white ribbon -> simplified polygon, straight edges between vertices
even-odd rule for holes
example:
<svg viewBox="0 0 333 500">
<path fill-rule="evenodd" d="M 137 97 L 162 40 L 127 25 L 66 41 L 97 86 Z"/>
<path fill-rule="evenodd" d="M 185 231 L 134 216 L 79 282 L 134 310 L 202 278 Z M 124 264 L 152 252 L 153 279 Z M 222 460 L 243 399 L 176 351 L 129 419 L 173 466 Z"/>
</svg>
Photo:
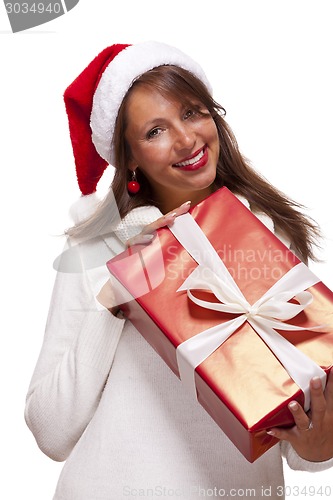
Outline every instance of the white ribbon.
<svg viewBox="0 0 333 500">
<path fill-rule="evenodd" d="M 179 345 L 176 352 L 180 379 L 197 398 L 194 375 L 195 369 L 219 347 L 242 325 L 247 321 L 268 346 L 304 394 L 305 400 L 304 407 L 306 411 L 310 408 L 310 397 L 309 384 L 312 377 L 316 376 L 320 377 L 324 389 L 326 382 L 326 373 L 313 361 L 278 333 L 275 329 L 292 331 L 305 329 L 301 327 L 284 323 L 303 311 L 312 302 L 313 296 L 307 289 L 319 282 L 319 278 L 314 275 L 305 264 L 299 263 L 291 269 L 279 280 L 257 301 L 253 305 L 249 304 L 216 251 L 190 214 L 186 214 L 177 218 L 169 228 L 181 244 L 199 265 L 185 281 L 178 291 L 186 290 L 189 297 L 195 304 L 208 309 L 240 315 L 236 318 L 208 329 L 190 338 Z M 205 301 L 197 298 L 192 294 L 191 289 L 209 290 L 214 293 L 219 303 Z M 296 299 L 298 304 L 288 302 L 292 298 Z M 315 327 L 306 330 L 319 329 Z"/>
</svg>

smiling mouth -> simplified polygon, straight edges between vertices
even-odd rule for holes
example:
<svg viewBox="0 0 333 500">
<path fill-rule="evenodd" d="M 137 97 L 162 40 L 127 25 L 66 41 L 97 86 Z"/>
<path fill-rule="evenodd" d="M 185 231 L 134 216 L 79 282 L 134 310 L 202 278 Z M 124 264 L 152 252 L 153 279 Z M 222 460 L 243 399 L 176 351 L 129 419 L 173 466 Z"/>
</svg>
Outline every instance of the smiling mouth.
<svg viewBox="0 0 333 500">
<path fill-rule="evenodd" d="M 201 160 L 205 153 L 206 146 L 204 146 L 200 151 L 190 158 L 186 159 L 188 160 L 181 161 L 178 163 L 176 163 L 172 166 L 177 167 L 187 167 L 195 165 L 197 162 Z"/>
</svg>

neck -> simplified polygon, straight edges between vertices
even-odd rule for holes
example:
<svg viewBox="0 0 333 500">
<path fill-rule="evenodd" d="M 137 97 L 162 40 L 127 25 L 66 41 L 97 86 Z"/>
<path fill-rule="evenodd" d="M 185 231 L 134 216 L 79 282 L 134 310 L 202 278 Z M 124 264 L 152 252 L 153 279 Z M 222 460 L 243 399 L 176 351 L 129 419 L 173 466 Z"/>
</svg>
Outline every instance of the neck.
<svg viewBox="0 0 333 500">
<path fill-rule="evenodd" d="M 168 199 L 158 200 L 156 204 L 163 214 L 169 213 L 177 208 L 187 201 L 191 201 L 191 207 L 202 201 L 216 190 L 216 186 L 212 185 L 201 191 L 197 191 L 186 193 L 182 193 L 177 196 L 173 196 Z"/>
</svg>

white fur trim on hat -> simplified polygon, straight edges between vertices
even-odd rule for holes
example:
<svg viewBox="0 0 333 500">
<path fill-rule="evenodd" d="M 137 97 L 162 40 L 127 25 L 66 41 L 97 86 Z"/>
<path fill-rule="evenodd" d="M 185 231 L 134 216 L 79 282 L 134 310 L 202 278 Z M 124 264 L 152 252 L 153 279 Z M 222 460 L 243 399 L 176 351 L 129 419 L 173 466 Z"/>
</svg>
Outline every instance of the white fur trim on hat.
<svg viewBox="0 0 333 500">
<path fill-rule="evenodd" d="M 88 195 L 82 196 L 72 204 L 69 211 L 69 215 L 74 223 L 77 224 L 87 219 L 94 213 L 98 206 L 101 201 L 96 192 Z"/>
<path fill-rule="evenodd" d="M 159 66 L 169 64 L 176 65 L 191 72 L 201 80 L 211 92 L 211 86 L 201 66 L 183 52 L 178 49 L 163 43 L 151 41 L 125 47 L 109 64 L 101 78 L 94 95 L 90 123 L 92 131 L 92 140 L 98 153 L 109 163 L 114 165 L 114 157 L 111 145 L 117 116 L 119 108 L 125 95 L 135 80 L 145 72 Z"/>
</svg>

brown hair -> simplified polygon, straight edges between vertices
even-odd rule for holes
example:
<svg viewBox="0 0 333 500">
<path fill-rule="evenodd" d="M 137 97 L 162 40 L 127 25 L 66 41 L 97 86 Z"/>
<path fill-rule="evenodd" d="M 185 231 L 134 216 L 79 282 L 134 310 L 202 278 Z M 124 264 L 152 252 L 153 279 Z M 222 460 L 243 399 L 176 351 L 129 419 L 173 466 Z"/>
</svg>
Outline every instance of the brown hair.
<svg viewBox="0 0 333 500">
<path fill-rule="evenodd" d="M 131 174 L 128 167 L 131 154 L 129 146 L 125 139 L 125 133 L 127 125 L 127 118 L 126 111 L 128 98 L 132 89 L 139 85 L 149 86 L 176 101 L 191 105 L 193 101 L 202 103 L 211 115 L 217 127 L 220 145 L 220 151 L 214 187 L 215 190 L 223 186 L 227 187 L 236 194 L 244 196 L 249 202 L 252 209 L 263 212 L 270 216 L 277 228 L 287 235 L 292 243 L 292 247 L 302 260 L 314 259 L 313 246 L 319 236 L 318 226 L 308 217 L 302 213 L 303 206 L 288 198 L 252 168 L 249 163 L 241 154 L 235 137 L 224 118 L 226 113 L 223 107 L 214 101 L 204 84 L 196 77 L 186 70 L 176 66 L 166 65 L 152 69 L 140 76 L 133 84 L 124 99 L 118 113 L 113 140 L 113 145 L 117 164 L 109 195 L 105 199 L 91 218 L 67 231 L 68 234 L 77 237 L 92 237 L 107 233 L 112 226 L 112 215 L 110 211 L 116 203 L 121 219 L 133 209 L 142 206 L 157 205 L 147 180 L 138 167 L 137 173 L 141 188 L 139 193 L 134 196 L 128 195 L 127 184 Z"/>
</svg>

